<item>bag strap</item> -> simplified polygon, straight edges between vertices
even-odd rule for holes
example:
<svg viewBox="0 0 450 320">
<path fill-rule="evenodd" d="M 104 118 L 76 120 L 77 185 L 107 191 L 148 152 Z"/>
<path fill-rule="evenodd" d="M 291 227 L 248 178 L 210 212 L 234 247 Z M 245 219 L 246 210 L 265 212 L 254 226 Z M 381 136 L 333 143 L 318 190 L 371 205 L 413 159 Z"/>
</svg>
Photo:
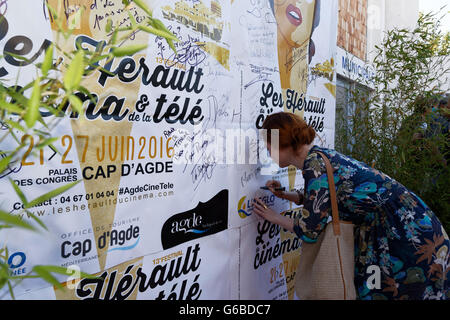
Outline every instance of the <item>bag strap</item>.
<svg viewBox="0 0 450 320">
<path fill-rule="evenodd" d="M 340 235 L 340 223 L 338 209 L 336 193 L 335 185 L 334 181 L 333 170 L 330 162 L 327 156 L 322 153 L 323 152 L 318 152 L 324 160 L 326 167 L 329 186 L 332 211 L 332 220 L 334 235 Z"/>
</svg>

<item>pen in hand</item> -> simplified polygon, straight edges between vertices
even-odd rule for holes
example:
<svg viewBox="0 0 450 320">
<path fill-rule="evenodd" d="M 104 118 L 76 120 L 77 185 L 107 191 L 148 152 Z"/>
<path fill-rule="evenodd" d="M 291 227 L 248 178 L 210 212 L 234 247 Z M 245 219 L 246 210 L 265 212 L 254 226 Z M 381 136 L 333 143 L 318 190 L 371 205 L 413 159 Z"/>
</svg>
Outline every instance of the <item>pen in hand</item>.
<svg viewBox="0 0 450 320">
<path fill-rule="evenodd" d="M 285 191 L 285 187 L 277 187 L 273 189 L 276 191 Z M 262 186 L 264 187 L 260 187 L 260 189 L 266 190 L 270 190 L 270 188 L 266 186 Z"/>
</svg>

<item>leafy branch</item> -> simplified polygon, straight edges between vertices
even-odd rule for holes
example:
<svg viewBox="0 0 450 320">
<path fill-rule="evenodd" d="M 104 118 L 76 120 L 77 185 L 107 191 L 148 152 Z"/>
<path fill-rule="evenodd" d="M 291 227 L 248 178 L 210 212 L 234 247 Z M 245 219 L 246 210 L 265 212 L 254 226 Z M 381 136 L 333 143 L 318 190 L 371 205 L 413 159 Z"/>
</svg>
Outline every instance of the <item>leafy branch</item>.
<svg viewBox="0 0 450 320">
<path fill-rule="evenodd" d="M 64 26 L 65 17 L 59 17 L 55 10 L 47 5 L 52 20 L 58 27 L 58 35 L 56 41 L 47 48 L 42 62 L 34 64 L 36 71 L 36 78 L 21 87 L 17 83 L 9 88 L 6 84 L 7 79 L 0 79 L 0 121 L 1 127 L 0 144 L 11 137 L 17 145 L 10 150 L 0 150 L 0 177 L 4 177 L 13 172 L 10 168 L 19 161 L 26 145 L 25 136 L 38 136 L 37 143 L 33 145 L 31 153 L 35 155 L 44 147 L 49 146 L 57 150 L 53 144 L 57 139 L 52 132 L 58 125 L 65 115 L 63 108 L 69 103 L 74 112 L 81 114 L 83 110 L 83 103 L 74 93 L 81 92 L 94 99 L 86 87 L 82 86 L 82 79 L 98 71 L 112 74 L 100 66 L 99 62 L 105 59 L 107 64 L 116 57 L 131 56 L 147 48 L 145 44 L 124 45 L 136 32 L 145 32 L 165 39 L 172 50 L 176 52 L 174 42 L 179 40 L 164 25 L 161 21 L 152 16 L 152 12 L 142 0 L 124 1 L 124 11 L 129 15 L 130 25 L 125 27 L 116 27 L 110 18 L 106 25 L 106 31 L 109 35 L 108 39 L 102 43 L 102 47 L 93 51 L 78 46 L 71 52 L 64 51 L 58 43 L 62 35 L 66 42 L 75 30 Z M 81 180 L 60 187 L 29 201 L 25 194 L 15 182 L 10 179 L 11 185 L 22 204 L 22 212 L 34 220 L 35 224 L 28 223 L 19 216 L 0 209 L 0 230 L 14 228 L 24 229 L 31 232 L 49 232 L 44 223 L 29 210 L 63 193 L 78 184 Z M 73 271 L 68 268 L 36 264 L 28 274 L 20 276 L 12 276 L 8 262 L 10 258 L 7 243 L 0 250 L 0 290 L 6 285 L 11 298 L 15 298 L 13 288 L 25 279 L 40 278 L 59 288 L 63 288 L 53 274 L 59 274 L 69 276 L 73 275 Z M 146 19 L 138 23 L 129 9 L 134 4 L 146 13 Z M 4 56 L 11 56 L 27 65 L 32 62 L 22 56 L 7 52 Z M 55 116 L 46 122 L 41 115 L 43 109 Z M 81 272 L 80 277 L 93 277 Z M 61 55 L 55 59 L 56 52 Z M 0 15 L 0 21 L 6 18 Z"/>
</svg>

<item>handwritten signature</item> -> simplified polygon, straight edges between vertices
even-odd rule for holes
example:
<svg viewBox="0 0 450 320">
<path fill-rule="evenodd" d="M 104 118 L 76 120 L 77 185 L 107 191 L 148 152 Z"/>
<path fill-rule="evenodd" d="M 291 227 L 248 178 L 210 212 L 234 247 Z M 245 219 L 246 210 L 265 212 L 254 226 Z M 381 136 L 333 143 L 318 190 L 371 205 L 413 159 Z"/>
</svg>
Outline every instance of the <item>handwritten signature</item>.
<svg viewBox="0 0 450 320">
<path fill-rule="evenodd" d="M 19 172 L 22 168 L 22 163 L 17 160 L 15 161 L 11 161 L 5 169 L 5 170 L 0 173 L 0 179 L 1 179 L 13 173 L 15 173 Z M 4 152 L 0 150 L 0 158 L 3 159 L 7 157 L 5 153 Z M 18 165 L 16 164 L 18 161 Z"/>
<path fill-rule="evenodd" d="M 255 78 L 245 85 L 244 84 L 244 89 L 246 89 L 252 85 L 258 82 L 266 81 L 273 82 L 273 81 L 269 79 L 270 74 L 265 72 L 260 72 L 256 78 Z"/>
<path fill-rule="evenodd" d="M 165 66 L 169 68 L 178 64 L 189 65 L 196 67 L 204 61 L 208 57 L 204 50 L 205 44 L 199 43 L 199 39 L 194 37 L 188 36 L 187 40 L 183 41 L 183 36 L 181 35 L 181 31 L 180 26 L 174 29 L 170 24 L 167 28 L 181 41 L 173 45 L 176 47 L 177 53 L 172 52 L 169 57 L 165 58 L 167 47 L 164 43 L 162 37 L 157 37 L 155 41 L 158 43 L 159 52 L 158 55 L 163 59 Z"/>
<path fill-rule="evenodd" d="M 268 5 L 268 1 L 256 0 L 251 0 L 250 3 L 251 7 L 252 6 L 251 10 L 247 10 L 247 12 L 257 18 L 261 18 L 262 16 L 262 9 L 264 9 L 264 7 Z"/>
<path fill-rule="evenodd" d="M 191 162 L 196 158 L 198 158 L 198 161 L 196 161 L 190 173 L 194 186 L 194 190 L 196 190 L 202 181 L 206 181 L 206 179 L 211 179 L 214 169 L 217 165 L 214 153 L 206 155 L 206 150 L 211 141 L 205 140 L 201 142 L 197 142 L 192 145 L 192 150 L 189 156 Z M 183 171 L 184 173 L 187 168 L 187 163 Z M 201 150 L 200 156 L 198 155 Z"/>
<path fill-rule="evenodd" d="M 220 118 L 227 118 L 229 117 L 229 113 L 227 111 L 227 104 L 229 100 L 227 96 L 224 96 L 223 95 L 220 106 L 218 100 L 214 95 L 210 95 L 209 97 L 208 95 L 208 107 L 209 115 L 205 120 L 203 124 L 203 129 L 206 130 L 213 127 L 217 129 L 217 120 Z"/>
<path fill-rule="evenodd" d="M 206 181 L 206 179 L 210 180 L 212 177 L 214 168 L 218 164 L 214 163 L 204 163 L 202 164 L 198 164 L 194 165 L 194 167 L 191 172 L 191 175 L 193 183 L 196 183 L 194 189 L 195 190 L 196 190 L 202 181 Z"/>
<path fill-rule="evenodd" d="M 9 125 L 6 123 L 0 120 L 0 130 L 9 130 Z"/>
<path fill-rule="evenodd" d="M 301 61 L 307 61 L 308 57 L 307 54 L 307 50 L 308 46 L 305 47 L 296 49 L 293 53 L 289 52 L 286 56 L 286 60 L 285 67 L 290 71 L 292 70 L 295 65 Z"/>
<path fill-rule="evenodd" d="M 215 142 L 215 137 L 211 135 L 205 134 L 204 130 L 201 129 L 194 132 L 180 132 L 175 134 L 171 134 L 172 137 L 176 137 L 184 141 L 183 145 L 174 149 L 183 149 L 178 156 L 184 155 L 185 167 L 184 165 L 183 174 L 188 170 L 188 165 L 194 165 L 190 169 L 189 175 L 190 174 L 195 191 L 203 180 L 204 181 L 212 178 L 213 172 L 217 164 L 215 152 L 215 148 L 210 148 L 211 144 Z"/>
<path fill-rule="evenodd" d="M 276 21 L 271 9 L 268 1 L 260 0 L 251 0 L 250 3 L 250 9 L 245 11 L 247 13 L 255 18 L 259 19 L 264 18 L 265 23 L 276 23 Z M 242 15 L 239 19 L 239 24 L 243 26 L 248 26 L 247 16 L 246 15 Z"/>
<path fill-rule="evenodd" d="M 261 167 L 257 167 L 252 171 L 250 173 L 246 171 L 241 177 L 240 179 L 241 181 L 241 185 L 242 187 L 246 187 L 246 186 L 251 180 L 256 178 L 261 170 Z"/>
<path fill-rule="evenodd" d="M 176 63 L 188 64 L 192 66 L 197 66 L 204 61 L 207 57 L 206 53 L 203 50 L 205 44 L 188 43 L 186 46 L 177 51 L 177 54 L 173 53 L 169 58 L 172 62 L 165 66 L 170 67 Z"/>
</svg>

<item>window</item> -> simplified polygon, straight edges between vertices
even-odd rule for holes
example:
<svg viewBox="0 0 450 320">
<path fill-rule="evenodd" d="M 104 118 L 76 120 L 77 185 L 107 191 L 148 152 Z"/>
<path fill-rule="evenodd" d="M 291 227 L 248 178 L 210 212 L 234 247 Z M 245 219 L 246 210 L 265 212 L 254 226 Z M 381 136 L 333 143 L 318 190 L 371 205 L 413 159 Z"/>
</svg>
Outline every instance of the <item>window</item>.
<svg viewBox="0 0 450 320">
<path fill-rule="evenodd" d="M 364 125 L 368 115 L 364 108 L 358 108 L 356 101 L 359 99 L 363 99 L 369 95 L 370 95 L 370 89 L 360 84 L 338 75 L 337 80 L 336 105 L 335 136 L 335 149 L 340 152 L 346 154 L 351 154 L 354 146 L 357 142 L 356 137 L 364 131 Z"/>
</svg>

